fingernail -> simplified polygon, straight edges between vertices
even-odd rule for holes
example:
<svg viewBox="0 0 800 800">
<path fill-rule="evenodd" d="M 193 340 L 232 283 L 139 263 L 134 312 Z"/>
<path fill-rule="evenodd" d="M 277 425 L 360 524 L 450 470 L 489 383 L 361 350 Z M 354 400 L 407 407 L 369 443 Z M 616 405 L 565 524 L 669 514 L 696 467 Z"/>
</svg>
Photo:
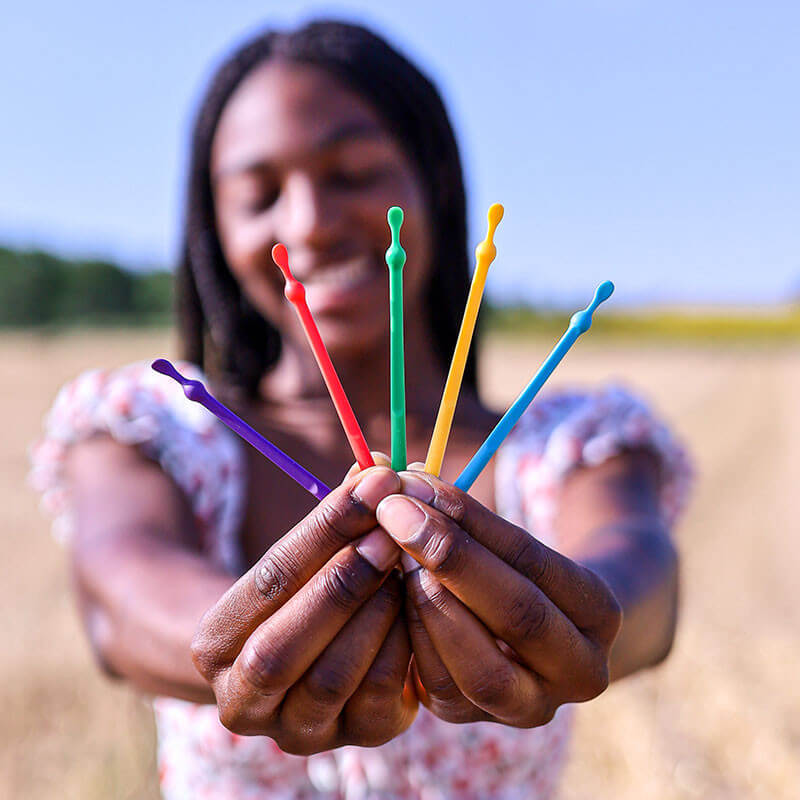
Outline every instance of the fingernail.
<svg viewBox="0 0 800 800">
<path fill-rule="evenodd" d="M 413 537 L 426 520 L 426 516 L 415 503 L 401 495 L 393 495 L 382 500 L 379 504 L 376 513 L 379 523 L 394 539 L 404 542 Z"/>
<path fill-rule="evenodd" d="M 398 491 L 399 480 L 396 474 L 388 469 L 380 467 L 369 469 L 353 490 L 353 494 L 369 511 L 374 511 L 382 499 Z"/>
<path fill-rule="evenodd" d="M 371 451 L 371 454 L 376 466 L 380 466 L 391 467 L 391 460 L 389 456 L 379 451 Z"/>
<path fill-rule="evenodd" d="M 403 472 L 399 474 L 403 493 L 429 504 L 435 499 L 435 492 L 433 488 L 424 478 L 413 475 L 407 472 Z"/>
<path fill-rule="evenodd" d="M 375 529 L 361 539 L 355 546 L 356 550 L 377 570 L 383 572 L 393 565 L 398 559 L 399 549 L 392 539 L 381 529 Z"/>
<path fill-rule="evenodd" d="M 410 555 L 404 551 L 401 551 L 400 562 L 403 568 L 404 575 L 407 575 L 421 568 L 421 565 Z"/>
</svg>

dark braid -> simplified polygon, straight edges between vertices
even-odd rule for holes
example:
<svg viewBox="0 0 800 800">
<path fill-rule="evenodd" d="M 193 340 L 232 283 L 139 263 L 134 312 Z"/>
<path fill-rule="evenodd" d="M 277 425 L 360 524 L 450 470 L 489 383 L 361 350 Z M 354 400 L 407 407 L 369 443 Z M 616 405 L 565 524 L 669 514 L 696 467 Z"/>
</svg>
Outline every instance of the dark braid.
<svg viewBox="0 0 800 800">
<path fill-rule="evenodd" d="M 224 259 L 216 229 L 210 174 L 211 144 L 223 107 L 250 70 L 270 59 L 315 65 L 331 74 L 370 103 L 415 164 L 425 189 L 433 238 L 433 269 L 425 301 L 436 352 L 445 372 L 452 356 L 469 287 L 469 273 L 466 238 L 466 202 L 460 159 L 453 131 L 438 91 L 420 71 L 379 37 L 363 27 L 332 21 L 316 21 L 290 33 L 267 31 L 239 48 L 217 69 L 198 111 L 193 134 L 182 255 L 177 278 L 179 329 L 185 357 L 203 368 L 219 370 L 227 382 L 255 394 L 260 377 L 276 362 L 280 352 L 280 332 L 245 299 Z M 464 383 L 476 392 L 475 343 L 465 371 Z"/>
</svg>

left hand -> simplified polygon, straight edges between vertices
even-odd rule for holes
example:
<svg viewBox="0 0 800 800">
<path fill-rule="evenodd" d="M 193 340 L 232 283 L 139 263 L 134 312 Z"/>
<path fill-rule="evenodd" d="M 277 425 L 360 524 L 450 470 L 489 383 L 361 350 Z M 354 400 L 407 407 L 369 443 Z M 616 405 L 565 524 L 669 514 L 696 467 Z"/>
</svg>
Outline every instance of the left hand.
<svg viewBox="0 0 800 800">
<path fill-rule="evenodd" d="M 548 723 L 562 703 L 590 700 L 607 688 L 609 652 L 621 625 L 621 607 L 604 581 L 593 572 L 542 544 L 525 530 L 509 523 L 455 487 L 424 472 L 400 472 L 403 494 L 386 497 L 377 507 L 378 524 L 422 567 L 406 573 L 407 618 L 413 651 L 416 688 L 422 702 L 439 717 L 450 722 L 489 720 L 525 729 Z"/>
</svg>

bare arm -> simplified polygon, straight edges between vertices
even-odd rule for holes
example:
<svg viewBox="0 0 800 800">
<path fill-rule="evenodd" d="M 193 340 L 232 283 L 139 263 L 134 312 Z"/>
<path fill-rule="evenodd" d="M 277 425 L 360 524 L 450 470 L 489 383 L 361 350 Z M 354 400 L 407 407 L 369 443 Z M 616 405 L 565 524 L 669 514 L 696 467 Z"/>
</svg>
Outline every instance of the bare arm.
<svg viewBox="0 0 800 800">
<path fill-rule="evenodd" d="M 610 678 L 615 680 L 642 668 L 655 665 L 666 657 L 672 645 L 677 618 L 678 578 L 677 554 L 658 511 L 659 471 L 655 457 L 647 451 L 636 451 L 614 458 L 596 467 L 578 469 L 569 476 L 563 489 L 557 524 L 564 553 L 601 576 L 612 589 L 623 610 L 623 625 L 611 651 Z"/>
<path fill-rule="evenodd" d="M 250 571 L 237 580 L 202 557 L 192 516 L 180 491 L 157 465 L 105 437 L 76 446 L 69 456 L 68 475 L 74 499 L 77 527 L 73 548 L 73 570 L 83 617 L 96 655 L 107 671 L 151 692 L 217 705 L 222 723 L 237 733 L 271 736 L 286 752 L 308 754 L 347 744 L 378 745 L 403 732 L 414 719 L 418 702 L 407 680 L 411 650 L 402 613 L 402 584 L 394 569 L 400 553 L 388 537 L 376 527 L 375 505 L 400 485 L 397 475 L 381 466 L 350 477 L 277 542 Z"/>
<path fill-rule="evenodd" d="M 144 691 L 213 704 L 213 692 L 191 662 L 190 643 L 201 617 L 236 580 L 199 552 L 197 531 L 184 495 L 157 464 L 107 437 L 99 437 L 72 447 L 66 468 L 74 503 L 76 530 L 72 548 L 72 570 L 83 620 L 95 654 L 108 673 L 127 679 Z"/>
<path fill-rule="evenodd" d="M 561 552 L 549 548 L 525 530 L 496 515 L 453 486 L 423 472 L 400 472 L 403 494 L 385 498 L 377 508 L 378 523 L 419 566 L 406 571 L 407 616 L 414 655 L 414 678 L 421 701 L 440 718 L 457 723 L 488 720 L 518 727 L 532 727 L 548 723 L 560 704 L 586 701 L 603 692 L 610 680 L 658 662 L 670 649 L 675 623 L 676 557 L 658 512 L 659 473 L 656 460 L 650 453 L 637 451 L 619 456 L 600 466 L 575 470 L 557 500 Z"/>
</svg>

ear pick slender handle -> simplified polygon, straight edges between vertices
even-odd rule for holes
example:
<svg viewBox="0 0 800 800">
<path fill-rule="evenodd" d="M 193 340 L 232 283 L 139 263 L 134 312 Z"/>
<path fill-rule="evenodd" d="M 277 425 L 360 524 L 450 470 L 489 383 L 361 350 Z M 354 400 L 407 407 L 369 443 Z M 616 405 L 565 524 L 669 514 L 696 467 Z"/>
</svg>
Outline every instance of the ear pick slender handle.
<svg viewBox="0 0 800 800">
<path fill-rule="evenodd" d="M 391 427 L 391 467 L 395 470 L 405 470 L 407 466 L 406 417 L 404 366 L 402 271 L 406 261 L 406 254 L 399 241 L 400 230 L 404 216 L 401 208 L 394 206 L 388 210 L 387 219 L 391 231 L 392 241 L 386 252 L 385 257 L 389 272 L 390 336 L 390 405 Z"/>
<path fill-rule="evenodd" d="M 173 379 L 183 386 L 184 393 L 189 400 L 201 404 L 217 417 L 227 426 L 255 448 L 273 463 L 320 501 L 331 491 L 328 487 L 290 457 L 264 437 L 211 395 L 200 381 L 187 379 L 179 372 L 172 363 L 165 359 L 158 359 L 151 363 L 152 369 Z"/>
<path fill-rule="evenodd" d="M 359 466 L 362 470 L 375 465 L 369 448 L 325 346 L 307 303 L 304 286 L 292 274 L 289 268 L 287 248 L 282 244 L 276 244 L 272 250 L 272 258 L 283 274 L 286 281 L 284 293 L 287 299 L 294 306 L 321 372 L 348 440 Z"/>
<path fill-rule="evenodd" d="M 504 415 L 453 484 L 464 491 L 468 491 L 522 415 L 546 381 L 580 335 L 587 332 L 592 322 L 592 315 L 599 305 L 610 297 L 614 290 L 612 281 L 605 281 L 596 290 L 592 301 L 587 308 L 574 314 L 566 331 L 527 386 Z"/>
<path fill-rule="evenodd" d="M 489 268 L 496 255 L 496 249 L 493 239 L 495 231 L 503 216 L 504 210 L 503 205 L 495 203 L 488 210 L 488 229 L 485 239 L 476 248 L 476 265 L 458 337 L 426 459 L 425 472 L 439 476 L 452 424 L 479 309 Z"/>
</svg>

